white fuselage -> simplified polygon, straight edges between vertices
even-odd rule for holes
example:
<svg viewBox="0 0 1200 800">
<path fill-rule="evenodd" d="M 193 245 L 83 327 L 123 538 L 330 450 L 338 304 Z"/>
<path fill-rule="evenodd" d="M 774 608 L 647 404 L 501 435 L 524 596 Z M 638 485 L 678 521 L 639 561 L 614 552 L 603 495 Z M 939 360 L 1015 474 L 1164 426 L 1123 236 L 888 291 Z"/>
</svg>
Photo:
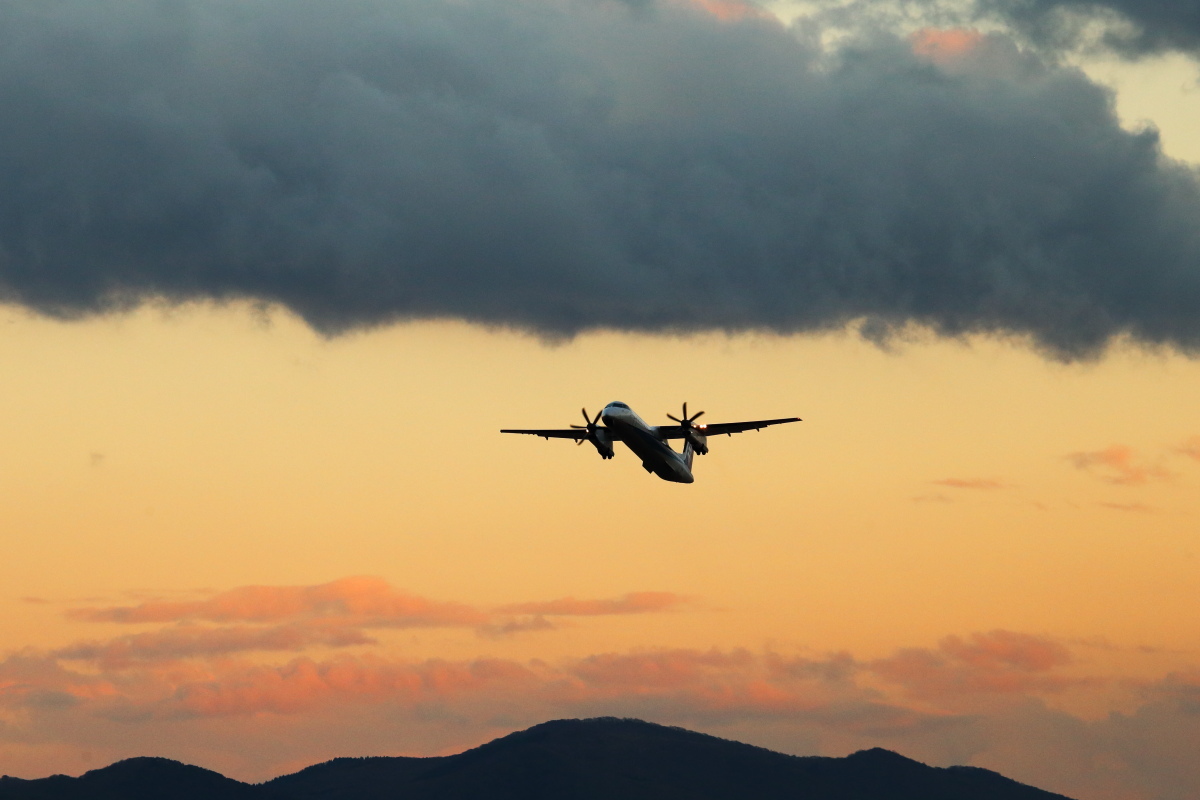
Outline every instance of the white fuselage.
<svg viewBox="0 0 1200 800">
<path fill-rule="evenodd" d="M 691 444 L 686 444 L 682 454 L 673 450 L 658 434 L 657 429 L 644 421 L 624 403 L 614 402 L 603 408 L 601 418 L 605 426 L 610 429 L 641 459 L 643 467 L 668 482 L 693 483 L 694 479 L 690 466 L 692 451 Z"/>
</svg>

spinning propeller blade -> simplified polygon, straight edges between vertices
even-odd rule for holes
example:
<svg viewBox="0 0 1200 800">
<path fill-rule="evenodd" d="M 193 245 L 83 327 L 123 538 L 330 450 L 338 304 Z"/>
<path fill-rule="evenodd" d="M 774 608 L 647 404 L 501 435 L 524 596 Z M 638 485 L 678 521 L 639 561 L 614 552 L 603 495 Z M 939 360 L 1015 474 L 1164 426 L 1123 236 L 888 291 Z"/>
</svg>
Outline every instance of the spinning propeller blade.
<svg viewBox="0 0 1200 800">
<path fill-rule="evenodd" d="M 584 418 L 585 424 L 582 426 L 574 424 L 570 425 L 571 428 L 576 429 L 586 430 L 588 434 L 587 438 L 594 438 L 594 433 L 597 428 L 599 420 L 603 412 L 598 412 L 594 419 L 591 418 L 585 407 L 580 409 Z M 582 444 L 584 440 L 582 438 L 576 441 L 577 446 Z"/>
<path fill-rule="evenodd" d="M 668 418 L 686 428 L 692 427 L 695 420 L 703 416 L 705 412 L 701 411 L 690 417 L 688 415 L 686 402 L 684 402 L 682 408 L 683 419 L 667 413 Z"/>
</svg>

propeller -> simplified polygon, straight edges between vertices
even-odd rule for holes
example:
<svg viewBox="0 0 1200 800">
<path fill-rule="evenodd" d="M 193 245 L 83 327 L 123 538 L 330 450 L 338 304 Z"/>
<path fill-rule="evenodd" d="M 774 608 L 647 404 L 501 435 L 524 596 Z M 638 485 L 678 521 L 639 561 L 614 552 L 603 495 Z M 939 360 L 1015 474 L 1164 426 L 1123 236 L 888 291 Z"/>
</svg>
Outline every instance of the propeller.
<svg viewBox="0 0 1200 800">
<path fill-rule="evenodd" d="M 696 426 L 694 422 L 706 412 L 700 411 L 689 417 L 686 401 L 682 407 L 682 419 L 667 413 L 668 418 L 678 423 L 683 430 L 685 437 L 699 455 L 704 455 L 708 453 L 708 447 L 703 431 L 703 426 Z"/>
<path fill-rule="evenodd" d="M 603 412 L 598 412 L 593 420 L 585 408 L 581 408 L 585 424 L 584 426 L 576 425 L 569 426 L 574 429 L 581 429 L 587 431 L 587 439 L 595 440 L 595 432 L 598 427 L 598 423 Z M 576 441 L 577 446 L 582 444 L 585 439 L 582 438 Z"/>
<path fill-rule="evenodd" d="M 668 413 L 668 418 L 678 423 L 685 428 L 689 428 L 694 427 L 693 424 L 699 417 L 703 416 L 705 412 L 701 411 L 690 417 L 688 416 L 687 403 L 684 401 L 682 408 L 682 419 L 676 417 Z"/>
</svg>

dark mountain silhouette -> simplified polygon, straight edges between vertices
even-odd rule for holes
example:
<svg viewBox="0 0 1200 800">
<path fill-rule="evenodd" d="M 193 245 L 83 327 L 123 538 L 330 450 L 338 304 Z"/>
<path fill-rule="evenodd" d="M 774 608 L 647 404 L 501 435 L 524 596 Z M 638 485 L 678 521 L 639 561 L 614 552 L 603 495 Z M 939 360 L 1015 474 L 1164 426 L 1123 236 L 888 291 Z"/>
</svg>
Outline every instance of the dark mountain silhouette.
<svg viewBox="0 0 1200 800">
<path fill-rule="evenodd" d="M 430 758 L 340 758 L 258 785 L 244 784 L 203 769 L 164 759 L 143 758 L 126 760 L 75 778 L 56 776 L 39 780 L 0 779 L 0 800 L 193 800 L 226 798 L 240 800 L 577 800 L 928 800 L 1063 800 L 1062 796 L 1020 784 L 988 770 L 968 767 L 933 768 L 883 749 L 862 750 L 845 758 L 797 757 L 681 729 L 632 720 L 604 719 L 550 721 L 454 756 Z"/>
<path fill-rule="evenodd" d="M 229 800 L 254 800 L 271 797 L 262 793 L 258 787 L 227 778 L 213 771 L 167 759 L 142 757 L 119 761 L 107 767 L 88 772 L 77 778 L 58 775 L 36 780 L 22 780 L 6 776 L 0 779 L 0 798 L 28 800 L 210 800 L 223 797 Z"/>
</svg>

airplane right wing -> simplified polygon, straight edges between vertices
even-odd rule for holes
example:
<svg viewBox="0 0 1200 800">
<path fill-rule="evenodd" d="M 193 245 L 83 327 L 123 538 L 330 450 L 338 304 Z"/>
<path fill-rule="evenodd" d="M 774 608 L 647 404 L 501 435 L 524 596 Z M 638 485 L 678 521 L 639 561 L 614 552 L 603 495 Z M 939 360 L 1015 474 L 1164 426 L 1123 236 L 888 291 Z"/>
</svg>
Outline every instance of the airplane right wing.
<svg viewBox="0 0 1200 800">
<path fill-rule="evenodd" d="M 709 437 L 723 434 L 730 435 L 751 430 L 757 430 L 774 425 L 803 421 L 799 418 L 783 418 L 779 419 L 724 423 L 716 423 L 704 425 L 696 424 L 697 432 Z M 683 427 L 679 425 L 657 426 L 657 433 L 664 439 L 674 439 L 685 438 L 685 433 Z"/>
</svg>

